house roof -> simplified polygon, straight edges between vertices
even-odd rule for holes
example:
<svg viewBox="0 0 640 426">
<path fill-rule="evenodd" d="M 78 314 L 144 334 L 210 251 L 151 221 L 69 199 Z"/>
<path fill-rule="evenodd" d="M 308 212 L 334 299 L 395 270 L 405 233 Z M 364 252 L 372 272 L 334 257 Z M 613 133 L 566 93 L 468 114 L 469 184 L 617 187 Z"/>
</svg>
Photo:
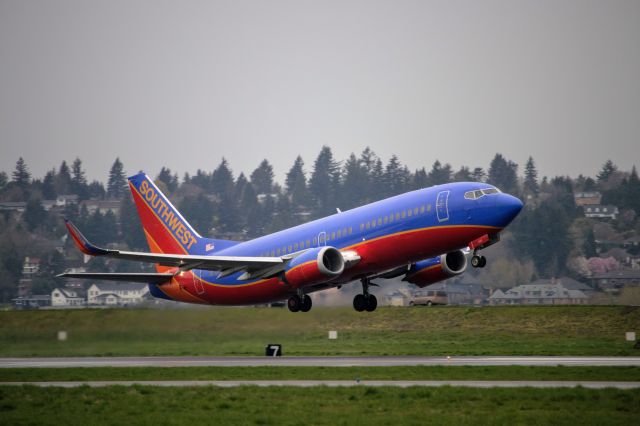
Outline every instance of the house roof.
<svg viewBox="0 0 640 426">
<path fill-rule="evenodd" d="M 100 282 L 101 283 L 96 283 L 92 284 L 97 287 L 99 291 L 104 292 L 130 291 L 142 291 L 147 288 L 147 284 L 141 283 L 112 283 L 108 282 L 104 283 Z"/>
<path fill-rule="evenodd" d="M 450 294 L 481 294 L 483 291 L 483 285 L 476 283 L 465 283 L 443 282 L 432 284 L 421 289 L 421 291 L 445 291 Z"/>
<path fill-rule="evenodd" d="M 601 274 L 594 275 L 592 279 L 640 279 L 640 270 L 624 269 L 615 271 L 611 271 Z"/>
<path fill-rule="evenodd" d="M 575 290 L 588 291 L 593 290 L 591 287 L 583 283 L 573 279 L 569 277 L 561 277 L 554 279 L 540 279 L 533 282 L 530 284 L 537 285 L 547 285 L 560 284 L 568 290 Z"/>
<path fill-rule="evenodd" d="M 561 298 L 585 299 L 589 298 L 580 290 L 569 290 L 560 284 L 527 284 L 525 285 L 517 286 L 500 294 L 496 290 L 490 297 L 490 299 L 554 299 Z"/>
</svg>

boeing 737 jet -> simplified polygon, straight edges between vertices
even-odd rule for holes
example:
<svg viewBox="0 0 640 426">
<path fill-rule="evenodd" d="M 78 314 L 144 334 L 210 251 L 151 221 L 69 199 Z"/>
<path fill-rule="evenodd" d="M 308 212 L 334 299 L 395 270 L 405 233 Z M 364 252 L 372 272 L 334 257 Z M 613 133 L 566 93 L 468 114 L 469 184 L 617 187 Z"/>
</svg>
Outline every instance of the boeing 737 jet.
<svg viewBox="0 0 640 426">
<path fill-rule="evenodd" d="M 190 303 L 220 305 L 251 305 L 286 300 L 290 312 L 308 312 L 313 304 L 309 293 L 336 287 L 359 280 L 363 291 L 352 300 L 356 311 L 375 311 L 378 299 L 369 291 L 374 279 L 387 279 L 397 277 L 421 287 L 461 274 L 466 270 L 469 255 L 472 267 L 485 267 L 486 259 L 477 252 L 498 241 L 500 232 L 517 216 L 523 205 L 519 199 L 485 183 L 451 183 L 409 192 L 245 242 L 213 239 L 200 236 L 164 195 L 147 175 L 141 173 L 129 178 L 129 185 L 139 214 L 150 251 L 137 252 L 100 248 L 89 242 L 71 222 L 66 221 L 66 226 L 79 249 L 87 255 L 151 263 L 156 265 L 156 273 L 64 273 L 60 277 L 147 283 L 151 294 L 159 298 Z"/>
</svg>

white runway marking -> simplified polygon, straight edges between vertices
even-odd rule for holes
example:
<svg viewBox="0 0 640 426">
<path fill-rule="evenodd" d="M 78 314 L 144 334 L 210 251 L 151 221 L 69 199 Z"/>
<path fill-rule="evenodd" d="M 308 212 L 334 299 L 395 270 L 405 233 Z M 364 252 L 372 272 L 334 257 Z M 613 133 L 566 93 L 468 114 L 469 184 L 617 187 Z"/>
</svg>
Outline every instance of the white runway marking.
<svg viewBox="0 0 640 426">
<path fill-rule="evenodd" d="M 456 365 L 461 366 L 507 366 L 511 365 L 532 366 L 640 366 L 640 357 L 588 357 L 522 356 L 502 357 L 498 356 L 464 357 L 388 357 L 379 357 L 88 357 L 66 358 L 0 358 L 0 368 L 67 368 L 90 367 L 182 367 L 205 366 L 219 367 L 242 366 L 299 366 L 314 367 L 318 366 L 331 367 L 420 366 Z"/>
</svg>

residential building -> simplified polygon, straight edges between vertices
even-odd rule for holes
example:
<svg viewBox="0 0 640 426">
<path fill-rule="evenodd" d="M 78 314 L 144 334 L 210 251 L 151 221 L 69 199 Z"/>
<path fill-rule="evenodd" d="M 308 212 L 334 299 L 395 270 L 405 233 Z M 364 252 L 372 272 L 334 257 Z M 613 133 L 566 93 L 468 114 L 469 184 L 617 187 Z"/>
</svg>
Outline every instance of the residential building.
<svg viewBox="0 0 640 426">
<path fill-rule="evenodd" d="M 79 291 L 65 288 L 55 288 L 51 294 L 51 307 L 78 307 L 86 305 L 86 299 L 81 295 Z"/>
<path fill-rule="evenodd" d="M 41 260 L 38 258 L 26 256 L 24 260 L 22 274 L 18 284 L 18 297 L 25 297 L 30 295 L 34 276 L 39 272 Z"/>
<path fill-rule="evenodd" d="M 95 283 L 88 288 L 87 295 L 87 300 L 89 305 L 122 306 L 128 306 L 138 304 L 145 301 L 150 297 L 147 284 L 141 283 Z"/>
<path fill-rule="evenodd" d="M 618 207 L 611 205 L 588 205 L 583 207 L 584 213 L 586 218 L 610 219 L 615 220 L 619 213 Z"/>
<path fill-rule="evenodd" d="M 640 270 L 636 269 L 623 269 L 615 271 L 611 271 L 601 274 L 596 274 L 591 278 L 593 286 L 602 290 L 608 291 L 621 289 L 622 287 L 629 286 L 640 286 Z"/>
<path fill-rule="evenodd" d="M 117 216 L 119 215 L 121 203 L 119 200 L 86 200 L 81 202 L 81 205 L 84 205 L 86 207 L 89 214 L 92 214 L 98 211 L 102 214 L 106 214 L 109 210 Z"/>
<path fill-rule="evenodd" d="M 588 301 L 588 296 L 580 290 L 570 290 L 566 288 L 561 284 L 557 283 L 553 284 L 531 284 L 521 285 L 505 291 L 499 289 L 494 291 L 489 298 L 490 305 L 513 305 L 517 304 L 528 305 L 549 305 L 586 304 Z"/>
<path fill-rule="evenodd" d="M 32 295 L 30 296 L 24 296 L 12 299 L 12 304 L 15 309 L 37 309 L 51 306 L 51 295 Z"/>
<path fill-rule="evenodd" d="M 578 192 L 574 194 L 574 198 L 576 206 L 596 205 L 600 205 L 602 197 L 601 193 L 595 191 L 593 192 Z"/>
</svg>

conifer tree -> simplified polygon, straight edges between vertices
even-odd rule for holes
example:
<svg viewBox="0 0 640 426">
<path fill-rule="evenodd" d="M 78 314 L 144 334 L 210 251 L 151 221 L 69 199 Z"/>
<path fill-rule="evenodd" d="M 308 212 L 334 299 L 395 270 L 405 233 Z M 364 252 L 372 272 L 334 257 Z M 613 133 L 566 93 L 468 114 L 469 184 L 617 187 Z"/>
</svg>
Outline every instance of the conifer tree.
<svg viewBox="0 0 640 426">
<path fill-rule="evenodd" d="M 337 191 L 336 184 L 339 178 L 339 164 L 333 158 L 332 150 L 327 146 L 323 146 L 320 153 L 314 163 L 314 169 L 309 184 L 309 189 L 314 202 L 318 209 L 316 214 L 322 216 L 334 212 L 336 207 L 335 198 Z"/>
<path fill-rule="evenodd" d="M 539 187 L 537 178 L 538 174 L 533 158 L 529 155 L 525 168 L 524 191 L 527 195 L 537 196 L 539 192 Z"/>
<path fill-rule="evenodd" d="M 84 170 L 82 168 L 82 163 L 80 159 L 76 158 L 72 164 L 72 169 L 71 184 L 72 192 L 78 195 L 80 199 L 86 199 L 88 196 L 88 186 L 87 181 Z"/>
<path fill-rule="evenodd" d="M 19 187 L 25 189 L 29 184 L 31 180 L 31 175 L 28 170 L 27 166 L 23 158 L 21 156 L 17 161 L 15 169 L 12 175 L 12 181 Z"/>
<path fill-rule="evenodd" d="M 504 192 L 511 194 L 518 194 L 517 175 L 517 164 L 511 161 L 507 161 L 501 154 L 497 153 L 491 163 L 489 169 L 487 183 L 494 185 Z"/>
<path fill-rule="evenodd" d="M 256 169 L 251 173 L 250 178 L 251 183 L 253 184 L 257 194 L 267 194 L 272 193 L 273 189 L 273 183 L 274 175 L 273 168 L 269 162 L 265 158 Z"/>
<path fill-rule="evenodd" d="M 617 172 L 617 166 L 615 166 L 613 162 L 609 159 L 603 165 L 601 171 L 597 174 L 597 179 L 599 183 L 606 182 L 611 176 Z"/>
<path fill-rule="evenodd" d="M 71 194 L 71 177 L 70 170 L 66 162 L 67 161 L 62 161 L 55 179 L 56 190 L 58 194 Z"/>
<path fill-rule="evenodd" d="M 288 194 L 291 198 L 291 202 L 293 206 L 307 206 L 309 199 L 307 186 L 307 182 L 304 170 L 304 163 L 301 157 L 297 156 L 296 160 L 286 176 L 285 187 L 286 194 Z"/>
<path fill-rule="evenodd" d="M 107 190 L 107 197 L 114 199 L 120 199 L 124 195 L 126 186 L 126 175 L 123 169 L 123 165 L 119 159 L 120 158 L 116 158 L 110 170 L 108 179 Z"/>
</svg>

